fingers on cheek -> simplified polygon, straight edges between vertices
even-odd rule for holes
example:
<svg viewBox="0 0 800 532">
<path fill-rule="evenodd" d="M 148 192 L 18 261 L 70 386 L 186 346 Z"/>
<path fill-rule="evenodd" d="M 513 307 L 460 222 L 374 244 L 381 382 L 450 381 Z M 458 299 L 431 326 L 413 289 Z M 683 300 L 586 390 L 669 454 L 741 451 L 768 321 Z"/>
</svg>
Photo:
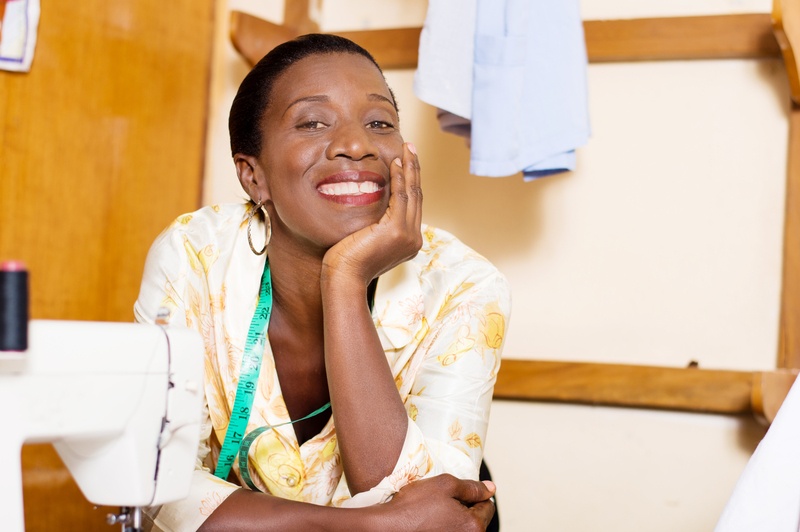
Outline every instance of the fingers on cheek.
<svg viewBox="0 0 800 532">
<path fill-rule="evenodd" d="M 400 189 L 405 187 L 405 174 L 406 170 L 403 166 L 402 162 L 398 157 L 392 162 L 391 177 L 392 184 Z"/>
</svg>

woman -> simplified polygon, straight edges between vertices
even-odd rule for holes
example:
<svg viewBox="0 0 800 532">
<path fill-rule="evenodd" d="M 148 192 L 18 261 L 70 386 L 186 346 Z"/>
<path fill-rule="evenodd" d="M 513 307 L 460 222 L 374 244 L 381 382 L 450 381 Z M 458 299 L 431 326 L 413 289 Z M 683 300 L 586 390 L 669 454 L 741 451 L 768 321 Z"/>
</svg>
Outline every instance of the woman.
<svg viewBox="0 0 800 532">
<path fill-rule="evenodd" d="M 200 330 L 205 341 L 207 410 L 192 491 L 187 500 L 160 508 L 155 522 L 164 529 L 281 530 L 314 527 L 398 530 L 484 528 L 493 511 L 493 485 L 453 478 L 478 479 L 492 392 L 509 308 L 508 284 L 492 265 L 445 232 L 422 225 L 419 165 L 414 146 L 400 137 L 396 101 L 373 57 L 349 40 L 329 35 L 308 35 L 281 45 L 264 57 L 243 80 L 232 106 L 229 123 L 233 159 L 241 185 L 252 201 L 243 205 L 213 206 L 179 218 L 153 243 L 135 310 L 137 321 L 153 322 L 161 307 L 168 309 L 172 323 Z"/>
</svg>

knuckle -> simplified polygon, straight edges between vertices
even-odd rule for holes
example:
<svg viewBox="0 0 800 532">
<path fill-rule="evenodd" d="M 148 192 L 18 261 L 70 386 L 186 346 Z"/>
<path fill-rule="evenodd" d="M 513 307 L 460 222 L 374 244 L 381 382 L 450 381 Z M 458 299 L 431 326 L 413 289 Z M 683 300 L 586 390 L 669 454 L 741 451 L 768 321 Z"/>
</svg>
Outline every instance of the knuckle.
<svg viewBox="0 0 800 532">
<path fill-rule="evenodd" d="M 453 475 L 446 473 L 436 476 L 443 489 L 450 490 L 455 490 L 457 486 L 457 479 Z"/>
<path fill-rule="evenodd" d="M 465 532 L 479 532 L 483 530 L 481 526 L 477 522 L 474 518 L 470 518 L 467 522 L 462 524 L 461 529 Z"/>
<path fill-rule="evenodd" d="M 417 186 L 412 186 L 410 190 L 411 193 L 416 199 L 421 200 L 423 199 L 423 193 L 421 187 Z"/>
<path fill-rule="evenodd" d="M 409 198 L 408 194 L 404 191 L 398 191 L 397 194 L 397 198 L 401 201 L 406 202 L 410 199 Z"/>
</svg>

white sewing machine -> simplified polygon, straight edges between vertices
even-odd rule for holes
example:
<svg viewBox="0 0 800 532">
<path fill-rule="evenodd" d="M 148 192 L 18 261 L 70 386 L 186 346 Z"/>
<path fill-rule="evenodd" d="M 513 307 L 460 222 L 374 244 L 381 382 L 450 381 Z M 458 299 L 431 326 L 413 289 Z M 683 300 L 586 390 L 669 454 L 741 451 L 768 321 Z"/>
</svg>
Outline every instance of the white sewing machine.
<svg viewBox="0 0 800 532">
<path fill-rule="evenodd" d="M 2 425 L 0 440 L 0 510 L 3 531 L 23 532 L 24 524 L 20 455 L 23 443 L 52 442 L 86 498 L 94 504 L 123 507 L 120 515 L 109 517 L 109 524 L 121 522 L 124 532 L 141 528 L 141 508 L 181 499 L 188 494 L 198 443 L 202 390 L 203 348 L 201 338 L 193 331 L 140 324 L 34 320 L 29 323 L 29 349 L 23 353 L 0 352 L 0 402 Z"/>
</svg>

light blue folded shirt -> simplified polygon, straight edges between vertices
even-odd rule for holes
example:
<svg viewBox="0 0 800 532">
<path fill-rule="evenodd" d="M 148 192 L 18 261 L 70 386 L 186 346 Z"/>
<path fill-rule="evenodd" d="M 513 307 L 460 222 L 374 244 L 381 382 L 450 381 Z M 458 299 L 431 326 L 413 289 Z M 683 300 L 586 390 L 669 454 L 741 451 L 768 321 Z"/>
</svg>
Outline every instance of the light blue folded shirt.
<svg viewBox="0 0 800 532">
<path fill-rule="evenodd" d="M 575 148 L 586 143 L 590 134 L 586 75 L 587 60 L 578 0 L 429 0 L 428 11 L 420 40 L 419 63 L 414 82 L 414 91 L 420 99 L 440 109 L 438 116 L 442 129 L 468 138 L 471 149 L 470 172 L 476 175 L 499 177 L 523 172 L 527 180 L 575 168 Z"/>
<path fill-rule="evenodd" d="M 478 0 L 477 7 L 472 99 L 471 156 L 470 170 L 472 174 L 496 177 L 510 175 L 522 171 L 527 180 L 575 168 L 575 149 L 587 142 L 590 134 L 586 72 L 587 58 L 578 0 Z"/>
</svg>

